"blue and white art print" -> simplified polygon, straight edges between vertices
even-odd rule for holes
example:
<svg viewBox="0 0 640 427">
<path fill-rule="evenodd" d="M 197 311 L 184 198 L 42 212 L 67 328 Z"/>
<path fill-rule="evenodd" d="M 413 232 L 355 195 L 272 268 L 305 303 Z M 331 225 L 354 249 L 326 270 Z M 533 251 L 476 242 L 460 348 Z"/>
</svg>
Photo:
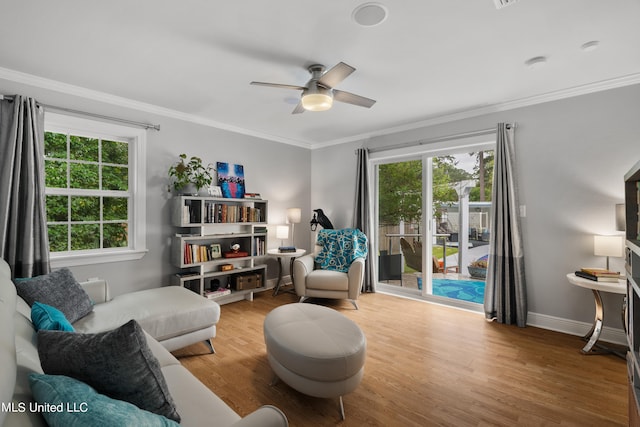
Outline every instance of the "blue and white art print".
<svg viewBox="0 0 640 427">
<path fill-rule="evenodd" d="M 243 165 L 231 164 L 224 162 L 217 162 L 218 185 L 221 187 L 223 197 L 228 198 L 244 198 L 245 194 L 245 182 Z"/>
</svg>

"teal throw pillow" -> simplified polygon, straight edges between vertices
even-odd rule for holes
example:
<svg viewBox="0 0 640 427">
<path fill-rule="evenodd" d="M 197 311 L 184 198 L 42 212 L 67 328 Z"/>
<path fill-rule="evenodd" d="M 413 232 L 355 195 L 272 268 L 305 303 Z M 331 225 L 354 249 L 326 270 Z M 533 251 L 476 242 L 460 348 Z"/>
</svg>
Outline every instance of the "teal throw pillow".
<svg viewBox="0 0 640 427">
<path fill-rule="evenodd" d="M 175 422 L 164 417 L 142 409 L 128 402 L 117 400 L 101 394 L 87 384 L 72 378 L 64 376 L 32 373 L 28 376 L 32 393 L 37 403 L 42 406 L 40 412 L 49 426 L 58 427 L 123 426 L 152 427 L 179 426 Z"/>
<path fill-rule="evenodd" d="M 36 331 L 43 329 L 48 330 L 52 330 L 74 332 L 74 328 L 66 318 L 62 312 L 54 307 L 40 302 L 35 302 L 31 308 L 31 319 Z"/>
<path fill-rule="evenodd" d="M 37 347 L 42 369 L 45 374 L 69 376 L 90 385 L 98 392 L 115 399 L 127 401 L 141 408 L 180 422 L 180 417 L 177 412 L 159 363 L 149 348 L 143 330 L 135 320 L 131 320 L 120 327 L 110 331 L 91 334 L 41 330 L 37 334 Z"/>
</svg>

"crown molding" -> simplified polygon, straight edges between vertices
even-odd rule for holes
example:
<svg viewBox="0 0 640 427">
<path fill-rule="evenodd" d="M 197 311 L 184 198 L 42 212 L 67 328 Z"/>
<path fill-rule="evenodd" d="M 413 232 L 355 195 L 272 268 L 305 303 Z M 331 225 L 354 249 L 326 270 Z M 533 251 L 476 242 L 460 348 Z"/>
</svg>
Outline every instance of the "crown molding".
<svg viewBox="0 0 640 427">
<path fill-rule="evenodd" d="M 145 112 L 161 116 L 263 139 L 313 150 L 341 144 L 359 141 L 375 137 L 426 127 L 503 111 L 515 109 L 573 97 L 622 87 L 640 83 L 640 73 L 637 73 L 542 94 L 442 115 L 400 126 L 392 127 L 339 139 L 317 143 L 310 141 L 299 141 L 235 126 L 227 124 L 199 116 L 90 89 L 5 68 L 0 67 L 0 78 L 14 82 L 49 90 L 121 107 Z"/>
<path fill-rule="evenodd" d="M 625 76 L 577 86 L 548 93 L 484 106 L 428 118 L 428 119 L 400 126 L 382 129 L 377 131 L 334 140 L 321 143 L 312 144 L 312 149 L 324 148 L 335 145 L 365 140 L 370 138 L 422 128 L 498 112 L 511 110 L 588 94 L 632 85 L 640 83 L 640 72 Z"/>
<path fill-rule="evenodd" d="M 106 93 L 26 73 L 0 67 L 0 78 L 14 82 L 95 101 L 170 118 L 202 125 L 258 138 L 297 146 L 308 149 L 312 147 L 312 142 L 294 140 L 230 125 L 200 116 L 187 113 Z"/>
</svg>

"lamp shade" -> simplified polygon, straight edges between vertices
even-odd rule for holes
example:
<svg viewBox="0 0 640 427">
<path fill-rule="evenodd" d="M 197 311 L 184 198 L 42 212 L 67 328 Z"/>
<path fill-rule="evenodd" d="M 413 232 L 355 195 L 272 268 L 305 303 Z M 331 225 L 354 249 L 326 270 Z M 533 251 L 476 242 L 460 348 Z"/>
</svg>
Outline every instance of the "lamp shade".
<svg viewBox="0 0 640 427">
<path fill-rule="evenodd" d="M 333 99 L 331 96 L 325 93 L 311 93 L 309 94 L 305 94 L 302 98 L 302 105 L 304 109 L 311 111 L 326 111 L 332 107 Z"/>
<path fill-rule="evenodd" d="M 605 236 L 596 235 L 594 238 L 594 255 L 598 256 L 602 256 L 623 257 L 623 236 L 613 235 L 609 236 Z"/>
<path fill-rule="evenodd" d="M 279 239 L 287 239 L 289 235 L 289 227 L 286 225 L 278 225 L 276 228 L 276 238 Z"/>
<path fill-rule="evenodd" d="M 626 231 L 626 219 L 625 204 L 616 204 L 615 206 L 616 226 L 616 230 L 619 231 Z"/>
<path fill-rule="evenodd" d="M 288 208 L 287 211 L 287 222 L 293 224 L 300 223 L 301 221 L 301 209 L 299 208 Z"/>
</svg>

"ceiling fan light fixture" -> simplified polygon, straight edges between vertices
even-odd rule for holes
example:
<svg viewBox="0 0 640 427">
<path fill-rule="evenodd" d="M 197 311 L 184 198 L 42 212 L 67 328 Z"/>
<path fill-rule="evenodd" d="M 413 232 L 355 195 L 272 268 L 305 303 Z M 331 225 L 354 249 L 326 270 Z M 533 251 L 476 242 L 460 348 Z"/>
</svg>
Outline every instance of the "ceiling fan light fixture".
<svg viewBox="0 0 640 427">
<path fill-rule="evenodd" d="M 331 108 L 333 103 L 333 98 L 328 90 L 322 90 L 322 89 L 315 92 L 308 91 L 304 93 L 301 100 L 303 108 L 310 111 L 325 111 Z"/>
</svg>

